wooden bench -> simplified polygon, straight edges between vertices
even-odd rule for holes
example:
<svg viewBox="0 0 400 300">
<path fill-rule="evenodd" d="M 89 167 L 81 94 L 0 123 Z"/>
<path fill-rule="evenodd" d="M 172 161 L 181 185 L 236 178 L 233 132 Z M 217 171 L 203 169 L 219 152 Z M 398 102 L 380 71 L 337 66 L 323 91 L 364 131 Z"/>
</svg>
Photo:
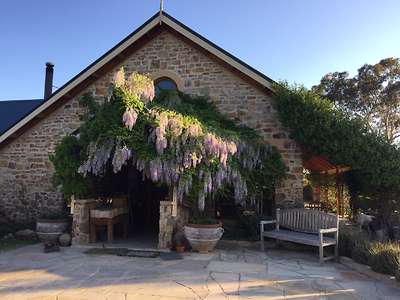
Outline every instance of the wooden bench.
<svg viewBox="0 0 400 300">
<path fill-rule="evenodd" d="M 303 209 L 276 209 L 276 220 L 266 221 L 261 221 L 260 224 L 261 250 L 264 251 L 264 238 L 267 237 L 276 239 L 278 243 L 281 241 L 286 241 L 319 247 L 319 254 L 320 264 L 327 260 L 335 258 L 338 259 L 338 246 L 339 220 L 338 216 L 321 212 L 320 211 Z M 323 250 L 327 246 L 334 246 L 334 256 L 324 257 Z M 267 224 L 277 224 L 274 230 L 266 231 L 264 227 Z M 326 236 L 326 234 L 330 234 L 334 236 Z"/>
</svg>

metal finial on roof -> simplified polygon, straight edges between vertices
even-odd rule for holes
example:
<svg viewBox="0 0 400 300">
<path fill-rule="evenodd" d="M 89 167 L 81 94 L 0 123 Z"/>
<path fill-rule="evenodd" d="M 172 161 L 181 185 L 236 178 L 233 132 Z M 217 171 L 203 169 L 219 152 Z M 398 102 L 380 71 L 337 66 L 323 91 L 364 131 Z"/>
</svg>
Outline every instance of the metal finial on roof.
<svg viewBox="0 0 400 300">
<path fill-rule="evenodd" d="M 164 7 L 164 0 L 160 0 L 160 6 L 159 17 L 159 21 L 161 25 L 162 22 L 162 14 Z"/>
</svg>

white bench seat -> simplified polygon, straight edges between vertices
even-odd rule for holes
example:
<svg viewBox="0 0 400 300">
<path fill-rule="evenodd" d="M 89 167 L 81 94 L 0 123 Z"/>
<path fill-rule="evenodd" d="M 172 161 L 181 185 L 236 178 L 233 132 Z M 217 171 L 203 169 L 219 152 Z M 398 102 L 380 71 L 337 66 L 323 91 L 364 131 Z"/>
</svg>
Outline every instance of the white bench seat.
<svg viewBox="0 0 400 300">
<path fill-rule="evenodd" d="M 266 231 L 264 233 L 264 237 L 273 238 L 278 240 L 282 240 L 313 246 L 319 246 L 320 244 L 319 236 L 315 234 L 311 234 L 282 229 L 278 230 Z M 335 245 L 337 241 L 333 238 L 324 236 L 322 245 L 325 246 Z"/>
<path fill-rule="evenodd" d="M 319 247 L 319 253 L 320 263 L 322 263 L 326 260 L 334 258 L 338 259 L 338 246 L 339 220 L 338 216 L 333 215 L 314 210 L 300 209 L 277 209 L 276 214 L 276 220 L 264 221 L 260 221 L 260 229 L 261 247 L 264 252 L 264 237 L 273 238 L 279 241 L 286 241 L 308 245 Z M 323 249 L 327 246 L 334 246 L 335 257 L 324 257 Z M 275 224 L 275 230 L 265 230 L 265 224 Z M 325 235 L 329 233 L 329 237 Z"/>
</svg>

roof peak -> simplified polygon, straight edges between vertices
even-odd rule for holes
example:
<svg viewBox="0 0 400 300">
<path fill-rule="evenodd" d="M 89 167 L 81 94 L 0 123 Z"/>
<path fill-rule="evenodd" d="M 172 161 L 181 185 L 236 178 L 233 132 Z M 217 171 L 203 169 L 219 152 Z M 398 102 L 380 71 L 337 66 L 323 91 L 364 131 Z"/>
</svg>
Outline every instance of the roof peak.
<svg viewBox="0 0 400 300">
<path fill-rule="evenodd" d="M 274 81 L 262 73 L 253 68 L 241 60 L 194 31 L 164 11 L 156 13 L 142 25 L 120 42 L 58 89 L 52 95 L 33 110 L 0 135 L 0 145 L 7 140 L 15 138 L 19 132 L 23 132 L 26 125 L 45 113 L 51 111 L 50 107 L 62 98 L 68 97 L 87 82 L 96 78 L 96 74 L 102 70 L 131 46 L 145 37 L 154 29 L 159 26 L 167 26 L 192 42 L 221 61 L 223 63 L 236 70 L 269 92 L 273 92 L 273 85 Z"/>
</svg>

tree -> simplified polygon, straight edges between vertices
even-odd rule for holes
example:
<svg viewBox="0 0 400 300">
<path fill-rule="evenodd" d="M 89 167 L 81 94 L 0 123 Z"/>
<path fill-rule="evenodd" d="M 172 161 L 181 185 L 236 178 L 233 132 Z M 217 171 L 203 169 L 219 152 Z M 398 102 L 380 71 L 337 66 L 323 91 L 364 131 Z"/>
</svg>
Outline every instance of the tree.
<svg viewBox="0 0 400 300">
<path fill-rule="evenodd" d="M 330 100 L 337 106 L 353 116 L 361 117 L 382 134 L 393 144 L 400 135 L 400 60 L 397 58 L 387 58 L 374 65 L 366 64 L 359 69 L 356 76 L 350 78 L 348 72 L 339 72 L 329 73 L 322 78 L 319 85 L 312 87 L 313 91 Z"/>
</svg>

